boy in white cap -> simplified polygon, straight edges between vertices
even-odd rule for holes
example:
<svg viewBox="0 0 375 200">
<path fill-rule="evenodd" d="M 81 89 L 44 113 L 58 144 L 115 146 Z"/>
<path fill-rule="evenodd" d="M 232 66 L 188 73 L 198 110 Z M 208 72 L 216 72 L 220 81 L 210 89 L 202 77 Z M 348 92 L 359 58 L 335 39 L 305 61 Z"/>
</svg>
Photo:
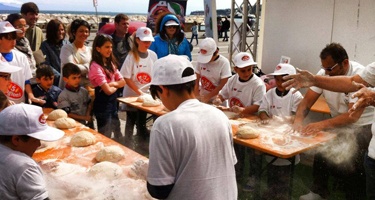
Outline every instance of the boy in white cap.
<svg viewBox="0 0 375 200">
<path fill-rule="evenodd" d="M 1 90 L 4 94 L 7 93 L 8 89 L 11 79 L 11 74 L 13 73 L 22 70 L 19 67 L 10 65 L 8 62 L 4 61 L 3 62 L 1 58 L 0 60 L 0 92 Z"/>
<path fill-rule="evenodd" d="M 283 81 L 283 76 L 296 74 L 295 67 L 289 64 L 280 63 L 275 68 L 273 73 L 268 74 L 268 76 L 274 76 L 276 83 L 276 87 L 269 90 L 264 96 L 258 112 L 262 124 L 267 124 L 273 116 L 290 117 L 294 116 L 297 110 L 299 103 L 302 101 L 303 97 L 301 93 L 293 88 L 289 90 L 282 86 Z M 263 199 L 289 199 L 290 168 L 291 162 L 285 159 L 279 158 L 273 161 L 272 160 L 276 158 L 272 156 L 266 156 L 267 162 L 271 162 L 273 163 L 267 167 L 267 183 L 268 185 L 267 190 L 263 194 Z M 300 160 L 300 156 L 296 154 L 295 160 L 295 164 L 298 164 Z M 294 120 L 290 119 L 290 124 Z"/>
<path fill-rule="evenodd" d="M 196 71 L 197 77 L 195 89 L 195 93 L 200 101 L 206 103 L 212 103 L 212 100 L 217 96 L 219 92 L 224 86 L 232 75 L 229 60 L 223 56 L 219 55 L 219 50 L 214 39 L 210 38 L 205 38 L 199 45 L 200 50 L 198 54 Z"/>
<path fill-rule="evenodd" d="M 237 187 L 234 166 L 237 160 L 234 153 L 231 126 L 228 119 L 223 112 L 209 105 L 200 102 L 195 98 L 194 91 L 196 76 L 192 64 L 183 56 L 169 55 L 156 61 L 154 65 L 150 90 L 153 97 L 158 97 L 170 112 L 156 119 L 152 128 L 150 138 L 150 146 L 149 165 L 147 179 L 148 192 L 155 198 L 162 199 L 200 199 L 233 200 L 237 199 Z"/>
<path fill-rule="evenodd" d="M 8 98 L 16 103 L 29 102 L 29 98 L 31 101 L 36 100 L 33 95 L 30 81 L 32 74 L 31 69 L 27 58 L 24 54 L 14 49 L 15 45 L 16 36 L 16 32 L 22 31 L 21 30 L 15 29 L 10 23 L 6 21 L 2 21 L 0 24 L 0 52 L 2 56 L 1 61 L 7 62 L 13 66 L 17 66 L 22 69 L 12 74 L 12 80 L 10 83 L 8 92 L 6 94 Z M 25 99 L 25 91 L 28 96 L 28 99 Z"/>
<path fill-rule="evenodd" d="M 54 141 L 59 139 L 64 136 L 64 132 L 55 128 L 49 127 L 46 123 L 46 117 L 43 113 L 42 108 L 37 106 L 25 104 L 18 104 L 7 107 L 0 113 L 0 193 L 1 199 L 48 199 L 48 193 L 46 190 L 46 186 L 40 166 L 31 158 L 37 148 L 41 145 L 40 140 L 47 141 Z"/>
</svg>

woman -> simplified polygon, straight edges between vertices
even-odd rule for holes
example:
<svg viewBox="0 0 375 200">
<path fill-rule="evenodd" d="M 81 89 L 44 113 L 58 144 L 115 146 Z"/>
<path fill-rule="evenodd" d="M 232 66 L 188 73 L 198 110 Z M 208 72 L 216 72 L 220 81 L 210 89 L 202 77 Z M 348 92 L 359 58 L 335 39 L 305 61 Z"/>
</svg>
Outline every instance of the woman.
<svg viewBox="0 0 375 200">
<path fill-rule="evenodd" d="M 89 89 L 90 82 L 87 77 L 89 67 L 91 59 L 91 48 L 85 45 L 88 38 L 90 34 L 90 26 L 86 20 L 76 19 L 71 23 L 70 30 L 72 37 L 73 42 L 69 44 L 65 44 L 62 48 L 60 54 L 61 64 L 61 68 L 67 63 L 73 63 L 80 67 L 82 77 L 81 80 L 81 85 L 87 89 Z M 60 77 L 60 82 L 59 87 L 64 89 L 64 85 L 62 77 Z M 62 68 L 60 72 L 62 73 Z"/>
<path fill-rule="evenodd" d="M 56 19 L 54 19 L 48 22 L 46 29 L 46 40 L 41 43 L 41 49 L 43 53 L 45 56 L 45 63 L 51 66 L 53 70 L 55 77 L 54 81 L 54 85 L 58 86 L 59 80 L 60 79 L 61 63 L 60 54 L 62 46 L 68 43 L 65 39 L 66 33 L 64 24 L 60 21 Z"/>
<path fill-rule="evenodd" d="M 13 14 L 8 15 L 5 21 L 9 21 L 14 27 L 15 29 L 19 29 L 23 31 L 21 32 L 17 32 L 17 35 L 15 48 L 19 51 L 27 56 L 32 74 L 33 78 L 31 80 L 30 78 L 31 85 L 36 84 L 36 78 L 35 80 L 36 74 L 36 62 L 28 40 L 25 36 L 26 30 L 30 27 L 26 24 L 26 20 L 21 15 L 17 13 L 13 13 Z"/>
<path fill-rule="evenodd" d="M 189 59 L 191 61 L 190 43 L 187 40 L 184 33 L 182 32 L 180 22 L 175 15 L 170 13 L 166 13 L 161 15 L 157 20 L 155 28 L 155 32 L 158 34 L 154 37 L 155 41 L 150 45 L 150 50 L 154 51 L 157 55 L 159 59 L 170 54 L 182 55 L 186 55 Z"/>
</svg>

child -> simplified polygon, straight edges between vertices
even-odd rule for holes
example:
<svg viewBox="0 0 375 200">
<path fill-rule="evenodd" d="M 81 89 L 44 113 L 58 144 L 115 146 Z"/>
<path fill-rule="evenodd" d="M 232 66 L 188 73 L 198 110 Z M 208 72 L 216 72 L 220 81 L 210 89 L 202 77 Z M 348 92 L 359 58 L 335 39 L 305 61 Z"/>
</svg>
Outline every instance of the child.
<svg viewBox="0 0 375 200">
<path fill-rule="evenodd" d="M 152 33 L 150 29 L 146 27 L 141 27 L 137 29 L 137 30 L 133 40 L 134 42 L 130 51 L 122 67 L 120 72 L 123 76 L 126 82 L 123 92 L 123 97 L 139 96 L 148 91 L 149 86 L 144 86 L 151 82 L 151 73 L 153 64 L 157 59 L 157 55 L 152 51 L 148 49 L 151 44 L 154 40 Z M 148 131 L 146 127 L 146 121 L 147 113 L 143 111 L 132 108 L 128 106 L 124 105 L 125 110 L 127 115 L 125 131 L 125 136 L 129 137 L 133 135 L 134 124 L 136 124 L 137 129 L 137 133 L 147 137 L 149 131 Z"/>
<path fill-rule="evenodd" d="M 92 107 L 90 103 L 91 99 L 90 99 L 88 91 L 84 88 L 80 86 L 81 76 L 81 71 L 78 66 L 72 63 L 68 63 L 63 66 L 63 79 L 66 84 L 63 90 L 60 94 L 58 98 L 58 108 L 65 110 L 68 114 L 68 116 L 76 120 L 85 125 L 92 121 L 91 111 Z"/>
<path fill-rule="evenodd" d="M 196 70 L 197 78 L 195 88 L 195 93 L 200 101 L 206 103 L 212 103 L 213 98 L 217 96 L 219 92 L 227 82 L 232 75 L 229 60 L 223 56 L 219 56 L 219 49 L 218 49 L 215 41 L 211 38 L 205 38 L 199 46 L 200 50 L 198 54 L 198 61 Z"/>
<path fill-rule="evenodd" d="M 56 86 L 53 85 L 54 81 L 54 74 L 52 68 L 48 65 L 42 64 L 44 65 L 39 66 L 36 71 L 36 77 L 37 85 L 33 88 L 33 92 L 35 99 L 33 100 L 33 104 L 36 105 L 40 106 L 44 108 L 51 108 L 56 109 L 57 107 L 58 97 L 61 92 L 61 89 Z"/>
<path fill-rule="evenodd" d="M 291 116 L 295 115 L 297 109 L 299 104 L 303 98 L 302 94 L 298 91 L 293 88 L 290 90 L 286 90 L 282 85 L 283 81 L 283 76 L 296 74 L 296 70 L 292 65 L 288 64 L 283 64 L 281 63 L 276 66 L 274 73 L 269 74 L 269 76 L 274 76 L 276 83 L 276 87 L 269 90 L 263 98 L 261 104 L 259 108 L 259 115 L 262 124 L 267 124 L 270 119 L 274 116 Z M 290 181 L 290 166 L 291 162 L 285 159 L 277 158 L 272 164 L 268 166 L 267 171 L 267 175 L 268 189 L 263 196 L 263 198 L 268 199 L 288 199 L 288 189 Z M 266 160 L 269 162 L 275 158 L 271 156 L 266 156 Z M 299 162 L 300 158 L 298 154 L 295 159 L 295 165 Z"/>
<path fill-rule="evenodd" d="M 125 82 L 122 76 L 119 72 L 116 65 L 117 63 L 112 52 L 112 46 L 113 44 L 111 36 L 107 35 L 97 35 L 94 40 L 92 48 L 92 59 L 90 63 L 89 76 L 90 83 L 95 87 L 95 97 L 93 107 L 93 111 L 97 121 L 98 132 L 99 132 L 110 138 L 115 126 L 119 126 L 119 122 L 117 104 L 117 94 L 116 92 L 118 88 L 124 87 Z M 121 135 L 121 132 L 115 132 L 114 134 L 118 139 Z"/>
<path fill-rule="evenodd" d="M 239 114 L 240 117 L 247 115 L 256 114 L 262 99 L 266 92 L 266 88 L 264 82 L 257 76 L 253 72 L 253 68 L 257 63 L 253 59 L 251 54 L 246 52 L 239 52 L 234 58 L 235 69 L 236 74 L 230 78 L 213 102 L 214 104 L 219 105 L 223 103 L 221 102 L 227 99 L 229 100 L 229 106 L 231 111 Z M 251 183 L 251 187 L 253 187 L 255 183 L 255 174 L 257 167 L 254 163 L 257 163 L 257 157 L 253 150 L 249 149 L 250 165 L 250 176 L 249 182 Z M 235 144 L 234 146 L 239 160 L 238 165 L 236 165 L 237 176 L 241 175 L 244 164 L 245 155 L 245 151 L 244 147 Z M 245 186 L 244 190 L 247 190 Z M 248 189 L 250 190 L 254 188 Z"/>
</svg>

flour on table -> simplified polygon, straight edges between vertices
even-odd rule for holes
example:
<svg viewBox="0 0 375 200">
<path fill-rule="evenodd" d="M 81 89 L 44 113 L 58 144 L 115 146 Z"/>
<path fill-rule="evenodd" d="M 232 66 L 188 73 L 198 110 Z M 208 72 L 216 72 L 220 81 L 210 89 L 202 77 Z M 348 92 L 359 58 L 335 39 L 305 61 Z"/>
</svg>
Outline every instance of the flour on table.
<svg viewBox="0 0 375 200">
<path fill-rule="evenodd" d="M 111 162 L 105 161 L 98 163 L 91 167 L 89 171 L 89 173 L 92 177 L 97 178 L 103 178 L 103 177 L 109 180 L 113 180 L 120 177 L 123 173 L 123 169 L 117 164 Z"/>
</svg>

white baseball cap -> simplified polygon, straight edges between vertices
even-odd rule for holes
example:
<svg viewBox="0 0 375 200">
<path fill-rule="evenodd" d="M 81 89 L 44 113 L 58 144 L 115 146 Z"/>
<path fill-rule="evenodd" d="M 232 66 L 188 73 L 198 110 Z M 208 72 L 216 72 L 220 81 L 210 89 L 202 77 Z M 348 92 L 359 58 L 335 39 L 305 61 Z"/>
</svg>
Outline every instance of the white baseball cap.
<svg viewBox="0 0 375 200">
<path fill-rule="evenodd" d="M 0 135 L 27 135 L 34 138 L 45 141 L 54 141 L 59 139 L 64 136 L 64 132 L 58 129 L 48 126 L 46 122 L 47 116 L 44 115 L 41 107 L 33 105 L 25 104 L 16 104 L 6 108 L 0 112 Z"/>
<path fill-rule="evenodd" d="M 188 76 L 182 77 L 183 72 L 187 69 L 190 68 L 194 71 L 194 67 L 193 66 L 186 56 L 180 56 L 172 54 L 169 54 L 169 55 L 159 59 L 155 61 L 152 70 L 152 78 L 151 85 L 170 85 L 181 84 L 196 80 L 196 76 L 195 71 L 192 75 Z"/>
<path fill-rule="evenodd" d="M 142 41 L 154 41 L 154 37 L 153 37 L 151 29 L 150 29 L 146 27 L 141 27 L 137 29 L 136 33 L 136 37 L 140 37 L 138 38 Z"/>
<path fill-rule="evenodd" d="M 0 22 L 0 34 L 4 33 L 8 33 L 13 32 L 21 33 L 24 31 L 17 29 L 15 29 L 11 23 L 7 21 L 4 21 Z"/>
<path fill-rule="evenodd" d="M 170 20 L 168 21 L 163 25 L 166 26 L 179 26 L 179 24 L 174 20 Z"/>
<path fill-rule="evenodd" d="M 7 62 L 1 55 L 0 57 L 0 73 L 12 73 L 20 70 L 23 68 L 16 66 L 10 65 L 9 62 Z"/>
<path fill-rule="evenodd" d="M 211 59 L 213 55 L 217 49 L 217 45 L 214 39 L 209 37 L 202 40 L 199 45 L 200 50 L 198 53 L 197 61 L 201 63 L 208 63 Z"/>
<path fill-rule="evenodd" d="M 278 64 L 275 68 L 274 72 L 267 75 L 274 75 L 272 76 L 279 75 L 292 75 L 296 74 L 296 70 L 295 67 L 289 64 L 283 63 L 279 63 L 281 64 Z"/>
<path fill-rule="evenodd" d="M 254 61 L 254 60 L 251 54 L 246 52 L 239 52 L 234 58 L 234 62 L 235 66 L 239 68 L 243 68 L 249 66 L 258 64 Z"/>
</svg>

